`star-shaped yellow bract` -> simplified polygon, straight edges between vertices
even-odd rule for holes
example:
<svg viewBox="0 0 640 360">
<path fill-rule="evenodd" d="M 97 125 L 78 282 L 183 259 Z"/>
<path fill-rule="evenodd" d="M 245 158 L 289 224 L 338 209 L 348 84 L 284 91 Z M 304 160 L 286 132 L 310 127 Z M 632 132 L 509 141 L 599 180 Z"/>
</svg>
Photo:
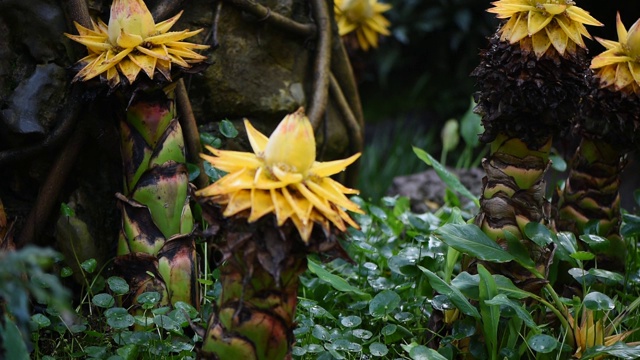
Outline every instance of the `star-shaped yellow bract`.
<svg viewBox="0 0 640 360">
<path fill-rule="evenodd" d="M 595 39 L 607 49 L 605 51 L 592 59 L 591 68 L 596 69 L 596 75 L 600 81 L 600 86 L 604 88 L 611 87 L 617 91 L 621 90 L 636 93 L 640 93 L 640 20 L 636 21 L 627 32 L 618 12 L 616 22 L 618 41 L 606 40 L 598 38 Z"/>
<path fill-rule="evenodd" d="M 595 346 L 611 346 L 616 343 L 624 340 L 636 330 L 632 330 L 617 334 L 609 334 L 614 330 L 613 327 L 603 327 L 603 318 L 596 320 L 593 311 L 583 307 L 580 324 L 570 315 L 568 316 L 569 324 L 572 326 L 576 343 L 576 351 L 573 358 L 581 358 L 583 354 L 586 350 Z M 604 357 L 601 356 L 594 359 L 601 359 Z"/>
<path fill-rule="evenodd" d="M 320 223 L 328 233 L 332 224 L 341 231 L 346 231 L 346 223 L 356 228 L 357 224 L 351 219 L 346 210 L 363 213 L 359 207 L 348 199 L 344 194 L 358 194 L 357 190 L 347 188 L 329 177 L 342 171 L 359 157 L 360 152 L 346 159 L 327 162 L 315 162 L 315 140 L 312 126 L 301 107 L 297 112 L 287 115 L 269 138 L 255 129 L 247 119 L 244 123 L 253 153 L 221 150 L 207 146 L 208 150 L 216 156 L 201 154 L 202 158 L 227 174 L 212 185 L 197 192 L 198 196 L 211 197 L 213 201 L 224 206 L 223 215 L 229 217 L 247 210 L 249 223 L 255 221 L 269 213 L 275 213 L 278 226 L 282 226 L 287 219 L 291 219 L 298 230 L 303 240 L 308 242 L 314 223 Z"/>
<path fill-rule="evenodd" d="M 156 70 L 170 81 L 171 65 L 175 64 L 188 69 L 192 63 L 202 62 L 206 57 L 193 51 L 209 48 L 208 46 L 180 41 L 197 34 L 202 30 L 190 31 L 186 30 L 169 32 L 182 13 L 160 23 L 155 23 L 150 12 L 142 0 L 114 0 L 112 4 L 109 25 L 100 20 L 96 23 L 92 19 L 92 29 L 88 29 L 77 23 L 74 23 L 79 35 L 64 34 L 69 38 L 86 46 L 89 54 L 77 62 L 84 66 L 75 76 L 74 81 L 81 80 L 86 81 L 98 76 L 106 79 L 112 88 L 120 84 L 120 75 L 125 76 L 131 85 L 142 70 L 150 79 L 154 78 Z"/>
<path fill-rule="evenodd" d="M 381 14 L 391 9 L 391 5 L 377 2 L 377 0 L 334 0 L 334 7 L 335 16 L 339 31 L 340 36 L 343 36 L 354 31 L 359 45 L 365 51 L 371 47 L 376 48 L 378 45 L 378 35 L 391 35 L 387 28 L 391 23 Z"/>
<path fill-rule="evenodd" d="M 496 14 L 499 19 L 508 19 L 501 29 L 501 40 L 508 41 L 513 44 L 530 36 L 534 51 L 539 59 L 552 45 L 562 56 L 568 48 L 571 53 L 576 46 L 586 48 L 582 36 L 592 39 L 584 25 L 602 26 L 603 24 L 596 20 L 586 11 L 574 5 L 574 1 L 570 0 L 500 0 L 492 3 L 494 7 L 486 11 Z"/>
</svg>

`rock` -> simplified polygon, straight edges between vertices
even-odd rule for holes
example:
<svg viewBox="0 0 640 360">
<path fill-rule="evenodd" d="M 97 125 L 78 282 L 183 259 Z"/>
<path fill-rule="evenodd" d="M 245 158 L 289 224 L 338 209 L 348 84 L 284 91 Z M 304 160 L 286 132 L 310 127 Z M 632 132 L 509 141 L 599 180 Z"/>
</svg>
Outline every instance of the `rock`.
<svg viewBox="0 0 640 360">
<path fill-rule="evenodd" d="M 444 198 L 447 186 L 442 181 L 434 170 L 432 169 L 420 173 L 404 176 L 395 177 L 387 195 L 396 195 L 405 196 L 409 198 L 411 202 L 411 207 L 414 212 L 421 213 L 434 210 L 440 207 L 445 203 Z M 479 197 L 482 190 L 482 179 L 485 175 L 484 169 L 476 168 L 470 169 L 449 169 L 458 176 L 462 184 L 466 187 L 475 195 Z M 475 206 L 472 201 L 458 194 L 460 200 L 464 209 L 471 209 Z"/>
<path fill-rule="evenodd" d="M 7 109 L 2 110 L 2 117 L 4 122 L 13 132 L 24 134 L 35 133 L 44 134 L 45 129 L 55 122 L 58 108 L 64 97 L 64 90 L 67 82 L 64 69 L 53 63 L 43 65 L 37 65 L 33 74 L 18 85 L 11 96 Z"/>
</svg>

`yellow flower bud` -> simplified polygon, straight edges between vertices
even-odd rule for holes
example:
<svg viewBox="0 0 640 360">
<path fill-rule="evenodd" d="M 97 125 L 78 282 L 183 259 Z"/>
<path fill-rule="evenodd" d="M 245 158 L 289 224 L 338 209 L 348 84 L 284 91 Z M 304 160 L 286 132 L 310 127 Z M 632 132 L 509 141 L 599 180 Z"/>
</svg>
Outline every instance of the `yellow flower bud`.
<svg viewBox="0 0 640 360">
<path fill-rule="evenodd" d="M 108 27 L 109 42 L 113 45 L 118 45 L 118 39 L 123 32 L 129 35 L 139 36 L 142 40 L 151 35 L 155 30 L 155 23 L 153 18 L 145 3 L 141 0 L 114 0 L 111 7 L 111 12 Z"/>
<path fill-rule="evenodd" d="M 290 172 L 304 174 L 315 163 L 316 149 L 315 139 L 312 126 L 309 120 L 305 114 L 303 108 L 300 109 L 294 113 L 287 115 L 280 123 L 269 138 L 264 153 L 265 162 L 269 167 L 276 166 L 285 171 Z"/>
</svg>

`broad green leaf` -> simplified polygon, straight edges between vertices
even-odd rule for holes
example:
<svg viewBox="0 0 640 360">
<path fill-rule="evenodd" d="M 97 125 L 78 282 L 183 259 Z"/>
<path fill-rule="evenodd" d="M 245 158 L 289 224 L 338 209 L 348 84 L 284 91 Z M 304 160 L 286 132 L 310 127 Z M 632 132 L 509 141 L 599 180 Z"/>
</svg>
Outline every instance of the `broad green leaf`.
<svg viewBox="0 0 640 360">
<path fill-rule="evenodd" d="M 530 222 L 525 225 L 524 232 L 526 236 L 540 247 L 544 247 L 552 242 L 557 242 L 556 236 L 545 226 L 537 222 Z"/>
<path fill-rule="evenodd" d="M 472 275 L 466 272 L 462 272 L 452 280 L 451 285 L 458 289 L 467 297 L 474 300 L 479 300 L 479 275 Z M 494 274 L 493 276 L 499 293 L 502 293 L 511 298 L 520 300 L 530 297 L 531 293 L 523 290 L 514 285 L 511 280 L 502 275 Z"/>
<path fill-rule="evenodd" d="M 482 324 L 484 332 L 485 341 L 487 342 L 487 349 L 490 353 L 490 359 L 496 359 L 498 347 L 497 346 L 497 336 L 500 317 L 500 310 L 498 306 L 487 304 L 486 301 L 491 299 L 497 295 L 497 287 L 495 281 L 492 276 L 482 264 L 478 264 L 477 268 L 480 279 L 479 285 L 480 307 L 480 312 L 482 319 Z"/>
<path fill-rule="evenodd" d="M 46 327 L 50 325 L 51 324 L 51 320 L 47 317 L 45 315 L 41 314 L 38 313 L 31 316 L 31 321 L 37 326 L 38 330 Z"/>
<path fill-rule="evenodd" d="M 412 348 L 409 352 L 409 356 L 414 360 L 448 360 L 436 351 L 427 347 L 423 345 L 417 345 Z"/>
<path fill-rule="evenodd" d="M 463 116 L 460 121 L 460 133 L 466 144 L 470 147 L 475 147 L 479 145 L 479 136 L 483 131 L 483 127 L 481 121 L 481 117 L 474 113 L 475 102 L 471 98 L 471 104 L 467 111 Z"/>
<path fill-rule="evenodd" d="M 61 203 L 60 206 L 60 214 L 65 217 L 69 218 L 70 217 L 75 217 L 75 210 L 67 204 L 65 203 Z"/>
<path fill-rule="evenodd" d="M 161 299 L 161 294 L 158 292 L 146 292 L 141 294 L 136 298 L 136 299 L 139 304 L 144 305 L 148 305 L 152 306 L 158 303 Z"/>
<path fill-rule="evenodd" d="M 350 328 L 355 327 L 361 324 L 362 320 L 359 316 L 353 315 L 349 316 L 343 317 L 340 319 L 340 323 L 345 327 Z"/>
<path fill-rule="evenodd" d="M 612 310 L 615 306 L 615 302 L 611 298 L 604 294 L 596 291 L 587 294 L 584 298 L 583 302 L 586 308 L 590 310 L 596 311 L 605 310 Z"/>
<path fill-rule="evenodd" d="M 107 351 L 106 347 L 102 346 L 85 346 L 83 350 L 85 354 L 91 358 L 101 359 L 105 357 L 107 355 Z"/>
<path fill-rule="evenodd" d="M 115 301 L 113 297 L 109 294 L 105 293 L 101 293 L 96 295 L 92 298 L 92 303 L 98 307 L 107 308 L 113 307 L 115 305 Z"/>
<path fill-rule="evenodd" d="M 609 247 L 609 240 L 603 237 L 593 234 L 584 234 L 579 236 L 580 239 L 587 244 L 588 244 L 590 249 L 595 252 L 599 252 L 606 251 Z"/>
<path fill-rule="evenodd" d="M 587 261 L 591 260 L 595 258 L 595 256 L 593 253 L 585 251 L 578 251 L 570 255 L 573 258 L 577 260 L 583 261 Z"/>
<path fill-rule="evenodd" d="M 395 291 L 391 290 L 383 290 L 374 297 L 371 301 L 369 305 L 369 314 L 377 318 L 382 317 L 392 312 L 400 304 L 401 298 Z"/>
<path fill-rule="evenodd" d="M 588 272 L 596 278 L 600 282 L 608 286 L 623 285 L 624 281 L 624 277 L 622 274 L 606 270 L 601 269 L 591 268 Z"/>
<path fill-rule="evenodd" d="M 62 268 L 60 272 L 60 276 L 63 278 L 71 276 L 73 274 L 73 270 L 69 267 L 66 266 Z"/>
<path fill-rule="evenodd" d="M 313 273 L 320 279 L 328 283 L 335 289 L 342 292 L 348 292 L 356 294 L 368 299 L 371 298 L 371 295 L 351 285 L 344 279 L 336 275 L 329 272 L 323 267 L 314 261 L 308 258 L 308 267 L 309 271 Z"/>
<path fill-rule="evenodd" d="M 577 266 L 579 265 L 575 259 L 570 256 L 577 251 L 577 241 L 574 234 L 570 232 L 559 232 L 557 235 L 557 245 L 555 255 L 562 261 L 568 262 L 573 266 Z"/>
<path fill-rule="evenodd" d="M 455 119 L 448 119 L 445 123 L 441 131 L 442 149 L 443 152 L 447 152 L 451 151 L 455 149 L 459 143 L 460 138 L 459 129 L 459 122 Z"/>
<path fill-rule="evenodd" d="M 238 135 L 238 131 L 237 130 L 231 121 L 224 119 L 219 124 L 219 129 L 222 135 L 228 138 L 234 138 Z"/>
<path fill-rule="evenodd" d="M 527 250 L 517 237 L 510 232 L 505 230 L 504 234 L 507 242 L 508 248 L 509 253 L 514 256 L 514 260 L 524 267 L 528 269 L 535 269 L 535 264 Z"/>
<path fill-rule="evenodd" d="M 551 161 L 551 165 L 553 169 L 558 171 L 561 172 L 565 171 L 567 168 L 567 164 L 563 157 L 557 154 L 550 154 L 549 158 Z"/>
<path fill-rule="evenodd" d="M 369 350 L 372 356 L 378 357 L 382 357 L 387 355 L 388 353 L 388 347 L 384 344 L 379 342 L 375 342 L 371 344 L 370 343 Z"/>
<path fill-rule="evenodd" d="M 604 355 L 608 355 L 614 358 L 630 360 L 636 359 L 640 359 L 640 345 L 630 346 L 622 342 L 618 342 L 610 346 L 595 346 L 587 349 L 584 353 L 581 359 L 582 360 L 592 359 Z"/>
<path fill-rule="evenodd" d="M 540 353 L 549 353 L 557 348 L 559 342 L 554 338 L 548 335 L 544 334 L 533 335 L 527 342 L 531 348 L 533 350 Z"/>
<path fill-rule="evenodd" d="M 106 318 L 108 325 L 115 329 L 125 329 L 134 324 L 135 320 L 133 316 L 129 314 L 127 310 L 123 308 L 118 307 L 112 308 L 106 310 L 104 314 Z"/>
<path fill-rule="evenodd" d="M 416 147 L 413 147 L 414 153 L 423 161 L 428 165 L 432 166 L 438 175 L 442 180 L 450 189 L 455 191 L 459 193 L 463 196 L 473 201 L 476 206 L 480 208 L 478 197 L 472 194 L 460 181 L 455 175 L 450 172 L 441 164 L 437 161 L 429 154 L 425 151 Z"/>
<path fill-rule="evenodd" d="M 477 319 L 480 319 L 480 314 L 474 306 L 470 304 L 466 297 L 456 288 L 446 283 L 435 274 L 429 270 L 421 266 L 419 267 L 425 274 L 428 278 L 430 283 L 434 290 L 435 290 L 441 294 L 446 295 L 457 308 L 462 312 Z"/>
<path fill-rule="evenodd" d="M 94 258 L 86 260 L 85 261 L 81 263 L 81 267 L 88 273 L 93 273 L 95 270 L 97 266 L 97 262 Z"/>
<path fill-rule="evenodd" d="M 455 224 L 446 224 L 435 231 L 435 233 L 443 242 L 461 252 L 482 260 L 494 262 L 507 262 L 515 259 L 513 255 L 503 249 L 494 241 L 481 231 L 476 225 L 470 224 L 459 225 Z"/>
<path fill-rule="evenodd" d="M 108 277 L 107 282 L 111 291 L 118 295 L 122 295 L 128 293 L 129 291 L 129 286 L 126 281 L 122 278 L 120 277 L 113 276 L 109 278 Z"/>
<path fill-rule="evenodd" d="M 533 319 L 529 311 L 524 308 L 522 303 L 514 301 L 510 299 L 504 294 L 497 294 L 493 299 L 484 301 L 488 304 L 508 307 L 514 310 L 518 318 L 522 319 L 527 326 L 535 330 L 538 326 Z"/>
<path fill-rule="evenodd" d="M 204 132 L 200 132 L 200 139 L 201 143 L 207 145 L 211 146 L 215 148 L 219 148 L 223 145 L 221 139 L 209 133 Z"/>
</svg>

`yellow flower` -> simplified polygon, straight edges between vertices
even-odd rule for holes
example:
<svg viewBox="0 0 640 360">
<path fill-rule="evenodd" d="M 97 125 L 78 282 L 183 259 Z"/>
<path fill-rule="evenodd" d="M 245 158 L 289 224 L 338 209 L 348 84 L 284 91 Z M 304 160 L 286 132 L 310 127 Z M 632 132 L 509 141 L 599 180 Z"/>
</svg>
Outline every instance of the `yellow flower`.
<svg viewBox="0 0 640 360">
<path fill-rule="evenodd" d="M 605 337 L 605 332 L 611 332 L 603 327 L 603 319 L 594 320 L 594 311 L 584 308 L 583 309 L 580 325 L 579 326 L 570 314 L 568 321 L 573 325 L 574 335 L 576 343 L 576 351 L 573 356 L 576 358 L 581 358 L 583 353 L 588 349 L 595 346 L 610 346 L 627 338 L 634 330 L 629 331 L 618 334 L 611 334 Z M 595 359 L 600 359 L 603 357 L 598 357 Z"/>
<path fill-rule="evenodd" d="M 616 90 L 621 90 L 638 93 L 640 89 L 640 20 L 636 21 L 627 32 L 618 12 L 616 22 L 618 41 L 606 40 L 597 38 L 595 39 L 607 49 L 605 51 L 592 59 L 591 68 L 597 69 L 596 74 L 600 81 L 600 84 L 603 88 L 611 86 Z"/>
<path fill-rule="evenodd" d="M 391 5 L 377 2 L 377 0 L 335 0 L 334 5 L 334 10 L 340 36 L 343 36 L 354 31 L 359 45 L 365 51 L 371 47 L 376 48 L 378 45 L 378 34 L 389 36 L 391 34 L 387 29 L 391 23 L 381 14 L 391 9 Z"/>
<path fill-rule="evenodd" d="M 502 41 L 508 40 L 512 44 L 530 37 L 534 51 L 538 58 L 542 56 L 552 44 L 559 54 L 564 55 L 566 49 L 575 49 L 575 45 L 586 48 L 582 36 L 592 39 L 584 25 L 603 26 L 586 11 L 574 5 L 574 1 L 570 0 L 500 0 L 492 3 L 494 7 L 486 11 L 497 14 L 498 19 L 509 19 L 500 30 Z"/>
<path fill-rule="evenodd" d="M 77 23 L 74 23 L 79 35 L 64 34 L 69 38 L 86 46 L 90 54 L 78 61 L 83 67 L 75 76 L 74 81 L 81 80 L 86 81 L 98 76 L 106 79 L 112 88 L 120 84 L 120 75 L 126 77 L 130 85 L 134 82 L 141 70 L 145 72 L 150 79 L 154 78 L 156 70 L 170 81 L 171 64 L 175 64 L 184 68 L 190 68 L 190 64 L 203 61 L 207 58 L 192 50 L 205 49 L 209 46 L 180 41 L 197 34 L 202 30 L 190 31 L 186 30 L 171 32 L 169 30 L 181 16 L 182 12 L 172 18 L 156 24 L 153 19 L 151 14 L 142 0 L 113 0 L 108 26 L 99 19 L 97 23 L 92 20 L 92 29 L 88 29 Z"/>
<path fill-rule="evenodd" d="M 247 119 L 244 123 L 253 153 L 221 150 L 210 147 L 205 147 L 216 156 L 201 154 L 202 158 L 217 168 L 228 173 L 212 185 L 197 192 L 198 196 L 212 197 L 213 201 L 225 207 L 223 215 L 229 217 L 246 211 L 250 223 L 269 213 L 275 213 L 278 226 L 282 226 L 287 219 L 291 219 L 298 230 L 303 240 L 308 242 L 314 223 L 320 223 L 328 233 L 331 224 L 342 231 L 346 231 L 346 224 L 358 227 L 344 210 L 362 213 L 361 209 L 343 194 L 358 194 L 357 190 L 346 188 L 329 177 L 342 171 L 359 157 L 360 152 L 346 159 L 327 162 L 315 162 L 315 140 L 312 127 L 302 107 L 297 112 L 287 115 L 269 138 L 255 129 Z"/>
</svg>

